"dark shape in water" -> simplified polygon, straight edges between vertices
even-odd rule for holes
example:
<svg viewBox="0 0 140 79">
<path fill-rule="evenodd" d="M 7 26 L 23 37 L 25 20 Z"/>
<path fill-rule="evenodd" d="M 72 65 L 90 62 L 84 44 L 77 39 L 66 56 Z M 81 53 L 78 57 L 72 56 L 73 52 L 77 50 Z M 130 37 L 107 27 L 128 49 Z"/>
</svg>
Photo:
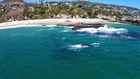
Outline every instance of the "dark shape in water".
<svg viewBox="0 0 140 79">
<path fill-rule="evenodd" d="M 80 52 L 79 51 L 71 50 L 68 48 L 73 48 L 73 47 L 78 49 L 87 48 L 91 47 L 93 45 L 89 44 L 78 44 L 76 45 L 66 46 L 59 48 L 55 49 L 54 52 L 57 56 L 70 56 L 70 57 L 76 54 L 76 52 Z"/>
<path fill-rule="evenodd" d="M 82 47 L 91 47 L 93 45 L 89 44 L 81 44 Z"/>
<path fill-rule="evenodd" d="M 140 34 L 136 32 L 132 31 L 130 31 L 127 33 L 122 34 L 125 36 L 131 37 L 136 39 L 140 39 Z"/>
<path fill-rule="evenodd" d="M 70 58 L 75 56 L 79 53 L 75 53 L 78 51 L 67 50 L 69 49 L 66 47 L 61 47 L 63 48 L 58 48 L 54 50 L 54 55 L 55 55 L 62 58 Z"/>
<path fill-rule="evenodd" d="M 117 33 L 96 33 L 92 35 L 106 35 L 117 38 L 128 39 L 128 38 L 131 39 L 131 38 L 134 39 L 140 39 L 140 34 L 136 32 L 132 31 L 130 31 L 128 32 L 119 34 Z"/>
</svg>

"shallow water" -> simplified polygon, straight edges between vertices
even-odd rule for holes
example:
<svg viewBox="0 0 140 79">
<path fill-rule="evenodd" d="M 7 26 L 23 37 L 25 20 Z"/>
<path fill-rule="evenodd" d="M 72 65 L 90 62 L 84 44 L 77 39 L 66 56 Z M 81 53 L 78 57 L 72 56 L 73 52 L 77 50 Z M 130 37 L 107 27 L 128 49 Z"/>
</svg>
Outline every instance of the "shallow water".
<svg viewBox="0 0 140 79">
<path fill-rule="evenodd" d="M 77 31 L 73 31 L 68 27 L 55 26 L 49 27 L 26 27 L 6 29 L 1 29 L 0 32 L 0 79 L 140 79 L 140 51 L 140 27 L 136 26 L 120 24 L 109 24 L 110 28 L 105 27 L 97 29 L 82 29 Z M 86 47 L 79 46 L 82 44 L 87 44 L 92 46 Z"/>
</svg>

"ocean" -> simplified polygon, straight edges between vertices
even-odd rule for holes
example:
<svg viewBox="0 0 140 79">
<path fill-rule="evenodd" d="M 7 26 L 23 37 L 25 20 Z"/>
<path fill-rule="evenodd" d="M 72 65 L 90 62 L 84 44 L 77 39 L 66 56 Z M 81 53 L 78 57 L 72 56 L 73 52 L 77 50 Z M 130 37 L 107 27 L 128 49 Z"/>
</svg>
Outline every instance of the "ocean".
<svg viewBox="0 0 140 79">
<path fill-rule="evenodd" d="M 74 31 L 71 30 L 71 27 L 57 26 L 42 26 L 25 27 L 5 29 L 0 29 L 0 79 L 140 79 L 140 27 L 131 25 L 123 24 L 108 24 L 103 27 L 96 29 L 91 28 L 86 29 L 82 29 Z"/>
</svg>

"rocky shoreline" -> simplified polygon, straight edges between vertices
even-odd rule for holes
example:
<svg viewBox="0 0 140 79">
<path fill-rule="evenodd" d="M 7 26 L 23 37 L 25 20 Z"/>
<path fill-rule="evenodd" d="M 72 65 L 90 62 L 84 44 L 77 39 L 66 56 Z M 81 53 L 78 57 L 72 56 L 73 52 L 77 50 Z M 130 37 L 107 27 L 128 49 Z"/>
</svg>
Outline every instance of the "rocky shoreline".
<svg viewBox="0 0 140 79">
<path fill-rule="evenodd" d="M 134 25 L 140 26 L 140 21 L 138 20 L 127 19 L 127 20 L 120 22 L 122 23 Z"/>
<path fill-rule="evenodd" d="M 97 28 L 104 27 L 104 24 L 99 23 L 96 23 L 92 24 L 82 24 L 74 25 L 74 28 L 73 26 L 72 30 L 76 30 L 84 28 Z"/>
</svg>

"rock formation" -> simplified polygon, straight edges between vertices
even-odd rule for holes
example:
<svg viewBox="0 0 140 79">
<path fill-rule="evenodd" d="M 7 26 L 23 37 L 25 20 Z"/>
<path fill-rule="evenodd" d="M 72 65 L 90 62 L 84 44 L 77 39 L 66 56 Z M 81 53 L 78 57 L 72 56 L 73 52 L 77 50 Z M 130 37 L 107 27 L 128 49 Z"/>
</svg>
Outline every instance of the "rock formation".
<svg viewBox="0 0 140 79">
<path fill-rule="evenodd" d="M 97 28 L 104 27 L 104 24 L 96 23 L 94 24 L 85 24 L 73 25 L 75 26 L 71 29 L 73 30 L 77 30 L 83 28 Z"/>
</svg>

